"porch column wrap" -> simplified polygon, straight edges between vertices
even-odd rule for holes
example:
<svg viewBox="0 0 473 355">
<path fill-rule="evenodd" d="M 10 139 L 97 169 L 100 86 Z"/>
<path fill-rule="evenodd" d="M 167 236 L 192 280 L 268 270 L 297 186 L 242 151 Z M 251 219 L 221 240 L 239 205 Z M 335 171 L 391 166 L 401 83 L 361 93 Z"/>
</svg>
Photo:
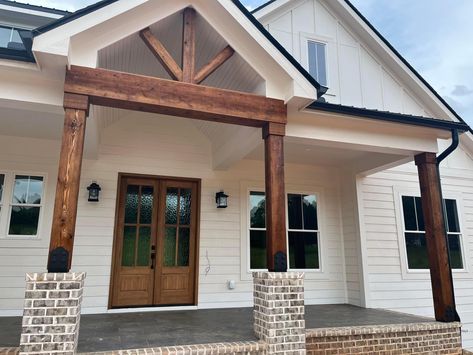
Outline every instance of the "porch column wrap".
<svg viewBox="0 0 473 355">
<path fill-rule="evenodd" d="M 425 233 L 432 287 L 436 321 L 451 322 L 459 320 L 456 310 L 455 305 L 453 282 L 449 258 L 447 242 L 447 236 L 439 172 L 435 153 L 424 153 L 416 156 L 415 161 L 418 171 L 421 193 L 422 207 L 425 225 Z"/>
<path fill-rule="evenodd" d="M 263 138 L 265 141 L 265 175 L 266 219 L 267 266 L 269 271 L 282 272 L 287 272 L 287 255 L 286 232 L 285 202 L 284 163 L 284 146 L 285 124 L 278 124 L 268 123 L 263 128 Z"/>
<path fill-rule="evenodd" d="M 22 331 L 20 342 L 20 354 L 44 354 L 59 353 L 67 355 L 75 354 L 78 342 L 81 305 L 85 273 L 35 273 L 26 275 L 26 287 Z"/>
<path fill-rule="evenodd" d="M 89 106 L 88 96 L 71 94 L 66 93 L 64 99 L 65 117 L 58 171 L 55 202 L 52 225 L 50 244 L 50 250 L 48 262 L 48 272 L 67 272 L 71 269 L 72 258 L 80 180 L 85 134 L 86 122 Z"/>
<path fill-rule="evenodd" d="M 267 343 L 268 354 L 306 354 L 305 316 L 304 297 L 304 274 L 297 272 L 273 273 L 275 272 L 253 272 L 254 284 L 254 330 L 257 337 L 261 340 Z"/>
</svg>

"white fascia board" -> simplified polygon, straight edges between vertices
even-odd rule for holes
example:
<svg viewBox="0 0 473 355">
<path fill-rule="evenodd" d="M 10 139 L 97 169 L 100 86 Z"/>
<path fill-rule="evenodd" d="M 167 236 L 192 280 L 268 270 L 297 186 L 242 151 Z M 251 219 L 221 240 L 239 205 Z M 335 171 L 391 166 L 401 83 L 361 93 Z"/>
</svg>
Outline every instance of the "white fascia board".
<svg viewBox="0 0 473 355">
<path fill-rule="evenodd" d="M 50 12 L 31 9 L 26 9 L 21 7 L 5 5 L 4 4 L 0 4 L 0 10 L 4 10 L 12 12 L 25 14 L 35 16 L 49 18 L 55 19 L 59 19 L 63 17 L 63 15 L 59 14 L 50 13 Z"/>
<path fill-rule="evenodd" d="M 273 13 L 276 10 L 278 10 L 283 7 L 283 6 L 293 2 L 295 0 L 277 0 L 265 6 L 256 12 L 252 14 L 259 20 L 264 22 L 264 18 L 269 15 Z"/>
</svg>

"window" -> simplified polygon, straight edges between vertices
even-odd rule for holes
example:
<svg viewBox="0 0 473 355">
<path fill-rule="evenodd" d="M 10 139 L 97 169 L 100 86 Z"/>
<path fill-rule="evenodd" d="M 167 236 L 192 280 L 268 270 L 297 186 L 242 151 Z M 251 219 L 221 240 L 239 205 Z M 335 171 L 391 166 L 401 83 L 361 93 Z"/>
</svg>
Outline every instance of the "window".
<svg viewBox="0 0 473 355">
<path fill-rule="evenodd" d="M 288 240 L 289 268 L 294 269 L 319 269 L 319 234 L 317 214 L 317 200 L 315 195 L 297 194 L 287 194 L 288 225 L 287 234 Z M 249 198 L 249 219 L 250 223 L 249 227 L 250 249 L 250 269 L 267 269 L 266 256 L 266 235 L 265 212 L 265 196 L 264 192 L 251 191 Z"/>
<path fill-rule="evenodd" d="M 308 62 L 309 72 L 321 85 L 326 86 L 328 85 L 327 74 L 327 70 L 326 51 L 327 45 L 319 42 L 308 40 Z"/>
<path fill-rule="evenodd" d="M 0 174 L 0 217 L 3 207 L 3 194 L 4 186 L 5 176 L 4 174 Z"/>
<path fill-rule="evenodd" d="M 426 245 L 425 228 L 421 202 L 421 197 L 406 196 L 402 196 L 402 204 L 404 220 L 404 230 L 406 249 L 409 269 L 428 269 L 429 265 Z M 444 207 L 446 212 L 448 243 L 448 247 L 452 269 L 463 269 L 463 263 L 461 241 L 461 235 L 458 214 L 457 204 L 455 200 L 449 199 L 444 199 Z"/>
<path fill-rule="evenodd" d="M 38 231 L 39 217 L 40 215 L 43 191 L 43 177 L 37 176 L 16 175 L 14 180 L 13 193 L 11 201 L 10 219 L 8 229 L 8 234 L 12 236 L 36 236 Z"/>
</svg>

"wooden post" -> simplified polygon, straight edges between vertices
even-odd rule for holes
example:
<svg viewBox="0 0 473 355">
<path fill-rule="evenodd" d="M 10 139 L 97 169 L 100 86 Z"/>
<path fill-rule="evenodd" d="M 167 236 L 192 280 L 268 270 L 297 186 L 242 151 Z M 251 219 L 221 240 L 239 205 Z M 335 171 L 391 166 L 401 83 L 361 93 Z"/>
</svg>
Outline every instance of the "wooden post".
<svg viewBox="0 0 473 355">
<path fill-rule="evenodd" d="M 184 25 L 183 31 L 182 68 L 183 75 L 182 80 L 188 83 L 194 83 L 195 59 L 195 21 L 196 13 L 193 8 L 188 7 L 184 11 L 183 19 Z"/>
<path fill-rule="evenodd" d="M 266 233 L 267 255 L 267 262 L 268 270 L 272 272 L 287 272 L 287 253 L 286 232 L 285 207 L 286 203 L 284 177 L 284 147 L 285 125 L 281 124 L 267 123 L 263 128 L 263 138 L 265 141 L 265 179 L 266 201 Z"/>
<path fill-rule="evenodd" d="M 431 279 L 435 312 L 435 317 L 437 321 L 448 322 L 459 321 L 455 305 L 453 282 L 449 258 L 447 242 L 447 235 L 439 172 L 435 153 L 423 153 L 415 156 L 415 162 L 418 168 L 422 204 L 425 226 L 425 232 Z"/>
<path fill-rule="evenodd" d="M 86 118 L 88 114 L 89 102 L 88 96 L 69 94 L 66 93 L 64 97 L 65 118 L 59 164 L 55 201 L 51 234 L 48 267 L 48 272 L 68 272 L 71 267 L 77 210 L 78 199 L 85 133 L 86 122 Z"/>
</svg>

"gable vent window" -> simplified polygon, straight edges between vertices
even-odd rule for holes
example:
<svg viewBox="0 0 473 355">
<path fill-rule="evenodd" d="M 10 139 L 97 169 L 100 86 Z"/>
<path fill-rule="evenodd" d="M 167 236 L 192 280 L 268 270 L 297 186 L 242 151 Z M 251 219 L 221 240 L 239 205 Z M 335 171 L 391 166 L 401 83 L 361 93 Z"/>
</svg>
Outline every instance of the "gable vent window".
<svg viewBox="0 0 473 355">
<path fill-rule="evenodd" d="M 317 81 L 320 84 L 324 86 L 328 86 L 327 75 L 327 61 L 326 59 L 327 45 L 324 43 L 308 40 L 308 52 L 309 72 Z"/>
<path fill-rule="evenodd" d="M 409 269 L 428 269 L 429 265 L 427 252 L 425 232 L 425 227 L 420 197 L 408 196 L 402 196 L 402 201 L 405 242 Z M 456 200 L 450 199 L 444 199 L 444 206 L 446 214 L 447 226 L 448 246 L 451 265 L 453 269 L 463 269 L 463 263 L 461 233 Z"/>
</svg>

